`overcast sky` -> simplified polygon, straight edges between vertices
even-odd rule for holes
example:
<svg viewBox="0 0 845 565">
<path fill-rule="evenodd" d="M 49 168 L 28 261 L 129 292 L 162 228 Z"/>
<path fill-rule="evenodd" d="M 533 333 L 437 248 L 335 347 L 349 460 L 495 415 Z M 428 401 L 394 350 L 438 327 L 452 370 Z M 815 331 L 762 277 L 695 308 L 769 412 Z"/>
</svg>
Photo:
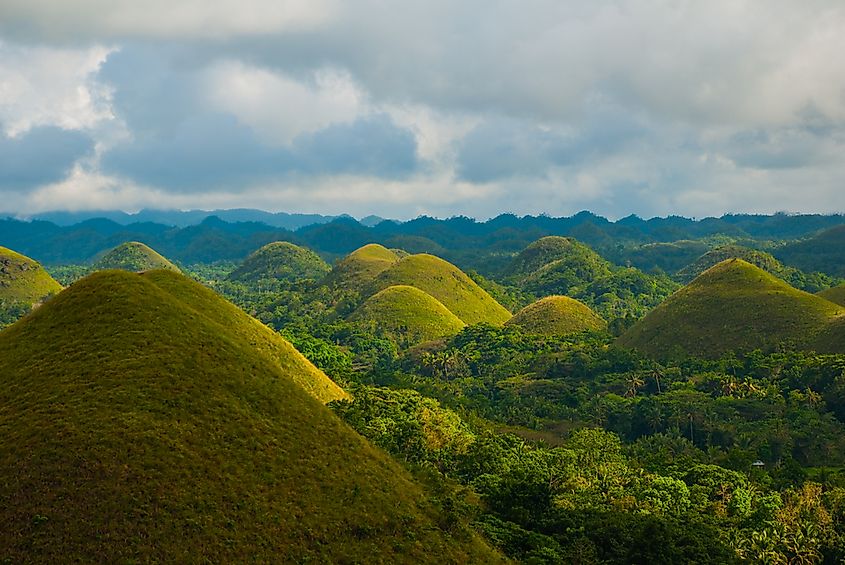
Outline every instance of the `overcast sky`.
<svg viewBox="0 0 845 565">
<path fill-rule="evenodd" d="M 418 215 L 491 217 L 503 212 L 566 215 L 585 209 L 614 218 L 630 214 L 706 216 L 732 212 L 844 212 L 845 196 L 845 4 L 840 0 L 650 0 L 428 0 L 422 1 L 337 0 L 0 0 L 0 210 L 20 214 L 50 210 L 253 207 L 273 211 L 368 214 L 407 219 Z"/>
</svg>

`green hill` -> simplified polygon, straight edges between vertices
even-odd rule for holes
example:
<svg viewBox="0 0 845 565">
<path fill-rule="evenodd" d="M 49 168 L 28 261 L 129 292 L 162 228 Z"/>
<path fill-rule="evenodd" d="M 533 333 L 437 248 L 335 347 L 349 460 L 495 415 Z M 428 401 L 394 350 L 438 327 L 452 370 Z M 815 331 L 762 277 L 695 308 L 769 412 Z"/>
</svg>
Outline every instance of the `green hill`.
<svg viewBox="0 0 845 565">
<path fill-rule="evenodd" d="M 761 251 L 737 245 L 724 245 L 709 250 L 694 261 L 676 273 L 677 279 L 687 284 L 708 269 L 719 263 L 728 259 L 741 259 L 787 281 L 789 276 L 786 268 L 771 254 Z"/>
<path fill-rule="evenodd" d="M 262 247 L 248 256 L 240 266 L 229 275 L 230 280 L 247 282 L 265 279 L 280 279 L 294 282 L 309 279 L 320 279 L 330 271 L 331 267 L 314 252 L 310 250 L 288 242 L 273 242 Z"/>
<path fill-rule="evenodd" d="M 442 259 L 428 254 L 418 254 L 405 257 L 378 275 L 368 290 L 370 295 L 394 285 L 408 285 L 424 291 L 435 298 L 466 324 L 485 322 L 496 325 L 501 325 L 511 317 L 510 313 L 457 267 Z"/>
<path fill-rule="evenodd" d="M 845 277 L 845 224 L 821 232 L 811 238 L 791 243 L 773 251 L 774 255 L 785 264 L 796 267 L 806 272 L 819 271 L 834 276 Z"/>
<path fill-rule="evenodd" d="M 830 321 L 820 333 L 812 339 L 809 348 L 821 353 L 836 354 L 845 354 L 845 315 L 840 315 Z"/>
<path fill-rule="evenodd" d="M 159 269 L 164 269 L 177 272 L 181 272 L 179 268 L 154 250 L 143 243 L 133 241 L 122 244 L 110 250 L 95 262 L 92 268 L 96 271 L 102 270 L 115 269 L 137 272 Z"/>
<path fill-rule="evenodd" d="M 38 262 L 4 247 L 0 247 L 0 303 L 23 303 L 30 306 L 47 296 L 61 291 L 62 286 L 46 272 Z"/>
<path fill-rule="evenodd" d="M 497 562 L 497 555 L 470 533 L 443 531 L 448 520 L 432 507 L 405 470 L 341 422 L 332 412 L 295 382 L 302 366 L 300 358 L 275 359 L 253 346 L 254 334 L 241 334 L 241 321 L 222 318 L 229 309 L 194 293 L 199 288 L 177 274 L 157 272 L 141 275 L 109 270 L 85 278 L 0 334 L 0 478 L 0 562 L 139 562 L 432 563 Z"/>
<path fill-rule="evenodd" d="M 379 244 L 367 244 L 351 253 L 335 265 L 324 281 L 328 285 L 337 288 L 360 291 L 369 283 L 373 281 L 378 275 L 399 261 L 400 257 L 392 251 Z"/>
<path fill-rule="evenodd" d="M 729 350 L 770 350 L 782 343 L 796 347 L 806 347 L 834 316 L 844 311 L 830 302 L 792 287 L 780 279 L 741 259 L 731 259 L 720 263 L 705 272 L 688 285 L 675 293 L 622 335 L 617 342 L 620 346 L 638 349 L 652 356 L 665 357 L 681 351 L 703 357 L 715 357 Z"/>
<path fill-rule="evenodd" d="M 60 291 L 63 287 L 43 269 L 40 264 L 29 258 L 6 248 L 0 246 L 0 329 L 12 323 L 27 313 L 37 304 L 47 297 Z"/>
<path fill-rule="evenodd" d="M 821 291 L 817 295 L 823 298 L 841 306 L 845 306 L 845 285 L 842 285 L 835 287 Z"/>
<path fill-rule="evenodd" d="M 558 294 L 572 294 L 584 289 L 591 281 L 611 275 L 611 264 L 587 246 L 572 238 L 555 236 L 546 236 L 532 243 L 516 256 L 506 271 L 506 276 L 524 289 L 539 296 Z"/>
<path fill-rule="evenodd" d="M 604 329 L 607 323 L 583 303 L 566 296 L 550 296 L 539 300 L 527 306 L 512 317 L 506 324 L 522 327 L 526 332 L 544 335 L 565 335 L 583 331 Z"/>
<path fill-rule="evenodd" d="M 466 325 L 434 297 L 414 287 L 405 285 L 395 285 L 378 292 L 367 300 L 350 316 L 349 320 L 371 324 L 392 336 L 404 347 L 457 334 Z"/>
</svg>

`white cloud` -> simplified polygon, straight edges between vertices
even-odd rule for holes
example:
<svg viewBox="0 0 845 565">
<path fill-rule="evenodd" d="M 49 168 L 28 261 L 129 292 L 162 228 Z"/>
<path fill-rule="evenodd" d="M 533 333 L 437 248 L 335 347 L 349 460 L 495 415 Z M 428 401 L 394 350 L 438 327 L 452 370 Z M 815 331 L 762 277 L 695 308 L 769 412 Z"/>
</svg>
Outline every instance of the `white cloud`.
<svg viewBox="0 0 845 565">
<path fill-rule="evenodd" d="M 334 9 L 334 0 L 144 0 L 4 0 L 0 6 L 0 23 L 7 34 L 59 41 L 75 40 L 84 41 L 92 37 L 109 40 L 132 38 L 169 38 L 178 40 L 195 39 L 226 39 L 239 36 L 262 35 L 295 30 L 311 29 L 331 19 Z"/>
<path fill-rule="evenodd" d="M 39 46 L 21 46 L 0 42 L 0 123 L 9 137 L 16 137 L 37 126 L 55 126 L 70 130 L 91 129 L 113 118 L 111 107 L 111 90 L 105 85 L 97 81 L 96 74 L 111 52 L 110 48 L 99 46 L 84 48 L 55 48 Z"/>
</svg>

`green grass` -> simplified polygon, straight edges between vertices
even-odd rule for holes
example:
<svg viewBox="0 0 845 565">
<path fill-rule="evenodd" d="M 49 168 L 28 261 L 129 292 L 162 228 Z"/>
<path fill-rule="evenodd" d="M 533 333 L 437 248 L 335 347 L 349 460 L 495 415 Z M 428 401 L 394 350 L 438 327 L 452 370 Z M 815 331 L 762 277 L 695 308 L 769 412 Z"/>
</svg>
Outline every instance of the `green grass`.
<svg viewBox="0 0 845 565">
<path fill-rule="evenodd" d="M 555 236 L 546 236 L 532 243 L 516 256 L 508 268 L 506 273 L 509 280 L 519 285 L 524 289 L 537 295 L 571 294 L 583 289 L 593 281 L 611 275 L 611 264 L 590 248 L 572 238 Z"/>
<path fill-rule="evenodd" d="M 360 291 L 370 283 L 382 272 L 386 270 L 399 261 L 400 257 L 394 252 L 378 244 L 367 244 L 351 253 L 338 263 L 334 267 L 325 279 L 326 283 L 333 287 L 349 290 Z"/>
<path fill-rule="evenodd" d="M 294 281 L 323 278 L 332 268 L 314 252 L 308 249 L 286 242 L 273 242 L 262 247 L 249 255 L 241 265 L 228 276 L 230 280 L 247 282 L 270 278 Z"/>
<path fill-rule="evenodd" d="M 0 303 L 22 303 L 30 306 L 51 294 L 58 293 L 63 287 L 56 281 L 42 268 L 40 264 L 30 258 L 0 246 Z"/>
<path fill-rule="evenodd" d="M 350 320 L 372 325 L 389 334 L 403 347 L 411 346 L 423 342 L 455 335 L 466 325 L 434 297 L 414 287 L 405 285 L 395 285 L 378 292 L 367 300 L 350 316 Z"/>
<path fill-rule="evenodd" d="M 823 331 L 831 320 L 845 311 L 829 301 L 796 289 L 765 271 L 740 259 L 729 259 L 718 264 L 705 272 L 688 285 L 675 293 L 621 336 L 618 341 L 620 346 L 638 349 L 654 357 L 665 357 L 681 353 L 707 357 L 716 357 L 729 350 L 770 350 L 782 344 L 789 347 L 811 348 L 816 335 Z"/>
<path fill-rule="evenodd" d="M 423 291 L 432 296 L 466 324 L 474 324 L 482 322 L 501 325 L 511 317 L 510 313 L 457 267 L 442 259 L 428 254 L 418 254 L 405 257 L 378 275 L 370 287 L 368 294 L 372 295 L 379 291 L 395 285 L 408 285 Z"/>
<path fill-rule="evenodd" d="M 689 283 L 702 273 L 724 260 L 736 258 L 741 259 L 783 279 L 787 280 L 788 274 L 783 264 L 770 254 L 765 252 L 737 245 L 723 245 L 710 250 L 699 257 L 694 261 L 677 272 L 677 279 L 685 283 Z"/>
<path fill-rule="evenodd" d="M 241 322 L 223 323 L 227 308 L 210 304 L 194 284 L 175 274 L 156 272 L 145 275 L 108 270 L 86 277 L 0 334 L 0 525 L 0 562 L 347 563 L 489 563 L 501 558 L 468 531 L 446 532 L 447 519 L 431 506 L 405 470 L 350 429 L 296 382 L 299 361 L 280 362 L 254 346 L 255 334 L 240 332 Z"/>
<path fill-rule="evenodd" d="M 606 328 L 607 323 L 586 305 L 574 299 L 564 296 L 550 296 L 539 300 L 525 307 L 511 318 L 506 324 L 520 327 L 529 333 L 552 336 L 559 335 L 564 335 L 591 330 L 600 330 Z"/>
<path fill-rule="evenodd" d="M 812 339 L 809 348 L 821 353 L 837 354 L 841 354 L 845 353 L 845 314 L 838 316 L 830 321 L 821 332 Z"/>
<path fill-rule="evenodd" d="M 133 241 L 121 244 L 107 252 L 93 264 L 93 270 L 100 270 L 119 269 L 134 272 L 138 272 L 156 269 L 163 269 L 180 272 L 179 268 L 167 259 L 143 243 Z"/>
<path fill-rule="evenodd" d="M 841 306 L 845 306 L 845 285 L 842 285 L 835 287 L 821 291 L 817 295 L 823 298 Z"/>
</svg>

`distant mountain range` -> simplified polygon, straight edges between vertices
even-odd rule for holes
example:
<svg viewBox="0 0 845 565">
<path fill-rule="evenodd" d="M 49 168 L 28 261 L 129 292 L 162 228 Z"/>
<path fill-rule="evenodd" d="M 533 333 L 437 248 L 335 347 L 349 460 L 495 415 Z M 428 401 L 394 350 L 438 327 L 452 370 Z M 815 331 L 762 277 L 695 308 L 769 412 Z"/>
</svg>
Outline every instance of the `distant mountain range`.
<svg viewBox="0 0 845 565">
<path fill-rule="evenodd" d="M 293 230 L 309 225 L 327 223 L 339 217 L 352 217 L 347 215 L 339 216 L 332 216 L 317 214 L 304 214 L 279 212 L 275 213 L 255 209 L 203 210 L 165 210 L 143 209 L 136 213 L 109 210 L 72 212 L 58 211 L 35 214 L 22 219 L 47 221 L 60 226 L 69 226 L 92 219 L 101 218 L 110 220 L 121 225 L 149 222 L 180 227 L 185 227 L 198 224 L 208 217 L 215 216 L 227 222 L 259 222 L 275 227 Z M 363 226 L 374 226 L 385 219 L 371 215 L 358 220 Z"/>
<path fill-rule="evenodd" d="M 845 275 L 845 215 L 733 215 L 697 220 L 675 216 L 645 220 L 633 215 L 614 222 L 586 211 L 567 217 L 501 215 L 483 222 L 466 217 L 439 219 L 423 216 L 403 223 L 371 216 L 358 221 L 349 216 L 274 214 L 252 210 L 227 210 L 213 215 L 209 212 L 167 212 L 143 211 L 136 214 L 110 213 L 71 224 L 75 213 L 59 213 L 26 220 L 11 218 L 0 220 L 0 244 L 48 265 L 91 262 L 99 253 L 130 241 L 142 242 L 181 264 L 226 260 L 240 261 L 260 247 L 274 241 L 289 241 L 315 250 L 329 262 L 371 242 L 413 253 L 434 253 L 466 269 L 495 274 L 506 268 L 514 255 L 539 238 L 550 235 L 568 236 L 588 245 L 614 264 L 631 265 L 646 271 L 657 268 L 673 273 L 709 249 L 729 242 L 769 252 L 786 265 L 841 276 Z"/>
</svg>

